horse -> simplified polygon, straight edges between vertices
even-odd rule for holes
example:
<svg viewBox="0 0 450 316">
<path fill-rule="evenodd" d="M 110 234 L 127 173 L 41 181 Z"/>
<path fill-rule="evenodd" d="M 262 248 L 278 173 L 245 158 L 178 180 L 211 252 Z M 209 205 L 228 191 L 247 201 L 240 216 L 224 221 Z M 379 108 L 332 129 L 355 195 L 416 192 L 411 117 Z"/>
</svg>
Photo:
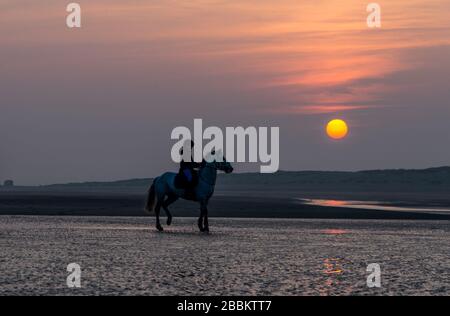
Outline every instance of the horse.
<svg viewBox="0 0 450 316">
<path fill-rule="evenodd" d="M 171 226 L 172 220 L 172 216 L 168 208 L 172 204 L 180 198 L 188 200 L 185 194 L 185 189 L 176 188 L 175 183 L 176 173 L 168 172 L 154 179 L 153 183 L 149 189 L 145 209 L 148 214 L 156 214 L 156 229 L 162 233 L 163 229 L 160 222 L 160 209 L 163 208 L 167 216 L 167 225 Z M 198 220 L 198 226 L 201 232 L 209 232 L 208 213 L 208 203 L 214 192 L 218 170 L 223 171 L 228 174 L 233 172 L 233 167 L 224 158 L 222 162 L 218 162 L 215 160 L 211 162 L 204 161 L 199 169 L 198 178 L 198 183 L 194 191 L 195 193 L 193 200 L 200 203 L 200 216 Z"/>
</svg>

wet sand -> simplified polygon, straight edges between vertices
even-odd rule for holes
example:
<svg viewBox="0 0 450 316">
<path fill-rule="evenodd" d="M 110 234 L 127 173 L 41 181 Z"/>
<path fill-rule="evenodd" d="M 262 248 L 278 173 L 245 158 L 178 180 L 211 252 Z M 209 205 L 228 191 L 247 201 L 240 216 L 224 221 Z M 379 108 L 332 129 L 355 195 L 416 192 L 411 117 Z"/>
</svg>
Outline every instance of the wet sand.
<svg viewBox="0 0 450 316">
<path fill-rule="evenodd" d="M 154 218 L 146 217 L 0 216 L 0 295 L 261 295 L 450 295 L 450 221 L 298 219 L 236 219 L 212 218 L 210 222 L 212 233 L 208 235 L 197 232 L 194 218 L 175 218 L 174 225 L 161 234 L 153 228 Z M 66 285 L 67 265 L 73 262 L 80 264 L 82 271 L 82 289 L 68 289 Z M 382 270 L 382 287 L 370 289 L 366 285 L 366 266 L 371 263 L 380 263 Z"/>
<path fill-rule="evenodd" d="M 286 196 L 280 196 L 272 192 L 253 194 L 237 196 L 217 194 L 210 200 L 209 211 L 209 217 L 272 218 L 307 218 L 330 219 L 387 219 L 450 220 L 450 212 L 446 214 L 441 212 L 415 212 L 374 209 L 360 209 L 353 207 L 335 207 L 315 205 L 300 202 L 300 200 L 314 195 L 310 193 L 291 192 Z M 76 216 L 146 216 L 143 210 L 145 202 L 145 194 L 84 192 L 0 192 L 0 215 L 53 215 Z M 396 206 L 404 205 L 409 207 L 414 205 L 450 208 L 450 201 L 435 198 L 427 200 L 415 200 L 409 196 L 399 197 L 395 200 Z M 199 203 L 180 200 L 169 207 L 175 217 L 195 217 L 199 215 Z M 334 193 L 335 199 L 344 199 L 346 195 Z M 320 198 L 329 198 L 329 194 L 321 193 Z M 382 194 L 378 199 L 383 200 Z M 366 196 L 374 196 L 366 193 Z"/>
</svg>

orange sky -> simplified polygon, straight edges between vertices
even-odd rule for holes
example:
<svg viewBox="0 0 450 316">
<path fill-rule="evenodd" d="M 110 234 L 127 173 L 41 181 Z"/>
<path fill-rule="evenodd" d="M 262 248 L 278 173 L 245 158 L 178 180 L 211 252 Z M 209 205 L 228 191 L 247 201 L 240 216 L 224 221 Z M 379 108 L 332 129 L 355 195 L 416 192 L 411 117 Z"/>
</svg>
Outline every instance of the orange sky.
<svg viewBox="0 0 450 316">
<path fill-rule="evenodd" d="M 410 0 L 378 1 L 382 8 L 382 29 L 369 29 L 366 24 L 367 13 L 365 9 L 368 2 L 359 0 L 295 1 L 256 0 L 252 1 L 146 1 L 80 1 L 83 11 L 83 27 L 81 31 L 71 32 L 61 26 L 64 21 L 60 1 L 26 1 L 23 5 L 16 1 L 3 2 L 0 16 L 3 25 L 0 31 L 3 45 L 31 50 L 34 46 L 77 45 L 89 45 L 93 47 L 92 55 L 84 61 L 85 67 L 91 70 L 93 61 L 103 70 L 113 66 L 107 63 L 115 62 L 114 67 L 129 69 L 133 67 L 152 69 L 154 62 L 162 61 L 184 64 L 201 62 L 207 66 L 211 75 L 238 76 L 242 73 L 253 73 L 257 79 L 247 83 L 242 89 L 260 88 L 267 86 L 289 86 L 300 91 L 311 88 L 321 88 L 323 92 L 329 87 L 345 85 L 363 79 L 378 78 L 416 66 L 413 61 L 405 60 L 402 52 L 412 48 L 448 45 L 450 41 L 450 2 L 443 0 L 438 1 Z M 385 88 L 381 83 L 352 89 L 351 93 L 313 93 L 300 100 L 290 99 L 286 105 L 275 105 L 266 110 L 278 112 L 309 113 L 338 112 L 364 108 L 375 104 L 377 90 Z M 67 61 L 61 56 L 56 56 L 62 63 Z M 79 56 L 78 62 L 83 62 L 84 56 Z"/>
</svg>

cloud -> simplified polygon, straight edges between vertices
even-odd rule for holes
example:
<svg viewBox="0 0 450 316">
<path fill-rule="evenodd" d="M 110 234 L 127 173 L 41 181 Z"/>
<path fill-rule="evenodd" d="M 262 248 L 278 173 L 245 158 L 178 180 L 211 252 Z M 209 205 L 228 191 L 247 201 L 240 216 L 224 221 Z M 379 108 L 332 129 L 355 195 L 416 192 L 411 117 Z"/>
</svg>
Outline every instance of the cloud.
<svg viewBox="0 0 450 316">
<path fill-rule="evenodd" d="M 352 105 L 312 105 L 310 106 L 305 106 L 293 107 L 284 109 L 286 113 L 290 113 L 306 115 L 326 114 L 349 111 L 360 110 L 366 109 L 373 108 L 373 106 L 366 106 L 360 105 L 362 106 Z"/>
</svg>

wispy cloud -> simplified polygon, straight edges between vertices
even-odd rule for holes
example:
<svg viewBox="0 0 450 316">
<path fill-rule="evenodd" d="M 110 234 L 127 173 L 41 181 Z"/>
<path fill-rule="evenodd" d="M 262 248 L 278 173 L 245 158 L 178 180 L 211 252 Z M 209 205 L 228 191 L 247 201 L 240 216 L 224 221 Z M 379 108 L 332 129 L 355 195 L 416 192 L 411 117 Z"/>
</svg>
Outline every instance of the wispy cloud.
<svg viewBox="0 0 450 316">
<path fill-rule="evenodd" d="M 289 113 L 306 115 L 325 114 L 340 112 L 341 113 L 347 111 L 360 110 L 372 108 L 375 106 L 341 105 L 336 105 L 328 104 L 326 105 L 307 105 L 295 107 L 286 108 L 273 112 L 282 113 Z"/>
</svg>

